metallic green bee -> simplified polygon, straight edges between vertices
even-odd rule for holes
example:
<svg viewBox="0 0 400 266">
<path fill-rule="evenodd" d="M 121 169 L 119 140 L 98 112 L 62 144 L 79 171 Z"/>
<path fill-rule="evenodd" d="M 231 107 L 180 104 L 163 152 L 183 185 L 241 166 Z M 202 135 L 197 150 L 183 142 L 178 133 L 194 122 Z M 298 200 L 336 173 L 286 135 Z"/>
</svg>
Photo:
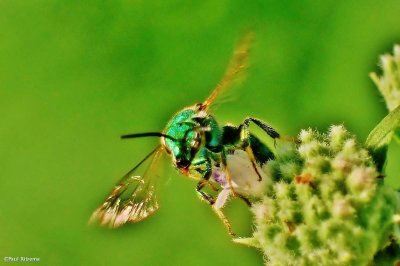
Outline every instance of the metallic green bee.
<svg viewBox="0 0 400 266">
<path fill-rule="evenodd" d="M 260 192 L 265 177 L 261 167 L 274 157 L 270 149 L 255 136 L 249 132 L 249 126 L 252 121 L 274 139 L 281 137 L 274 129 L 262 121 L 251 117 L 245 119 L 243 123 L 238 126 L 228 125 L 220 127 L 215 119 L 209 112 L 210 107 L 218 96 L 247 68 L 249 49 L 251 41 L 251 34 L 246 34 L 235 50 L 233 57 L 223 78 L 211 94 L 205 101 L 183 109 L 176 114 L 169 122 L 163 132 L 153 132 L 125 135 L 121 138 L 133 138 L 153 136 L 161 138 L 161 144 L 148 155 L 136 166 L 124 176 L 120 182 L 112 191 L 105 201 L 92 215 L 91 220 L 113 228 L 118 227 L 128 222 L 138 222 L 155 212 L 159 207 L 156 197 L 154 171 L 161 156 L 166 153 L 171 156 L 173 164 L 179 172 L 186 176 L 198 180 L 196 190 L 200 197 L 211 205 L 226 226 L 230 234 L 234 235 L 230 224 L 221 210 L 230 197 L 239 197 L 250 205 L 250 198 Z M 142 176 L 136 174 L 138 167 L 151 157 L 150 164 Z M 203 191 L 204 186 L 208 186 L 213 190 L 218 193 L 217 198 Z"/>
</svg>

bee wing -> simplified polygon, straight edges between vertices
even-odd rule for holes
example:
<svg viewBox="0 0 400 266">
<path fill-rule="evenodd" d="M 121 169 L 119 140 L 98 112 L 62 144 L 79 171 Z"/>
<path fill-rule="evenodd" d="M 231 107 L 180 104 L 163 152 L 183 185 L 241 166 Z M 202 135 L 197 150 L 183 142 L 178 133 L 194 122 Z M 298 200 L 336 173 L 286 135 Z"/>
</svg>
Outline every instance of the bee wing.
<svg viewBox="0 0 400 266">
<path fill-rule="evenodd" d="M 103 226 L 107 226 L 113 228 L 119 227 L 128 222 L 138 222 L 146 218 L 160 208 L 157 201 L 154 181 L 155 177 L 155 171 L 164 149 L 160 145 L 146 156 L 143 160 L 124 176 L 107 197 L 102 205 L 94 211 L 88 223 L 96 222 Z M 136 175 L 137 170 L 148 158 L 152 158 L 149 165 L 142 176 Z"/>
<path fill-rule="evenodd" d="M 221 95 L 232 83 L 235 79 L 245 72 L 248 66 L 249 51 L 254 36 L 253 32 L 247 32 L 240 40 L 237 44 L 230 62 L 226 71 L 223 77 L 206 100 L 204 101 L 202 105 L 204 109 L 208 109 L 215 101 L 217 97 Z"/>
</svg>

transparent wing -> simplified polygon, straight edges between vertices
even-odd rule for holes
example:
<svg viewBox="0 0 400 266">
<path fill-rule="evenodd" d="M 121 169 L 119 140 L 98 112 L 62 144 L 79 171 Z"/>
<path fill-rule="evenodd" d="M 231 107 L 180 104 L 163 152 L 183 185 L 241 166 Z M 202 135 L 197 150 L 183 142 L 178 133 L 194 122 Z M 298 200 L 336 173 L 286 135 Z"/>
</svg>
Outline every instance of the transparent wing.
<svg viewBox="0 0 400 266">
<path fill-rule="evenodd" d="M 254 36 L 253 32 L 247 32 L 240 40 L 237 45 L 234 51 L 233 55 L 226 71 L 222 79 L 221 80 L 209 96 L 203 103 L 202 105 L 204 109 L 208 109 L 223 92 L 231 85 L 233 81 L 243 74 L 246 70 L 248 66 L 249 51 Z"/>
<path fill-rule="evenodd" d="M 136 166 L 124 176 L 111 192 L 101 206 L 94 211 L 88 223 L 98 223 L 101 225 L 113 228 L 119 227 L 128 222 L 139 222 L 158 210 L 159 206 L 157 201 L 154 181 L 156 178 L 155 173 L 162 154 L 163 154 L 163 149 L 160 145 L 150 153 Z M 150 163 L 142 176 L 137 175 L 136 173 L 139 167 L 149 159 L 151 159 Z"/>
</svg>

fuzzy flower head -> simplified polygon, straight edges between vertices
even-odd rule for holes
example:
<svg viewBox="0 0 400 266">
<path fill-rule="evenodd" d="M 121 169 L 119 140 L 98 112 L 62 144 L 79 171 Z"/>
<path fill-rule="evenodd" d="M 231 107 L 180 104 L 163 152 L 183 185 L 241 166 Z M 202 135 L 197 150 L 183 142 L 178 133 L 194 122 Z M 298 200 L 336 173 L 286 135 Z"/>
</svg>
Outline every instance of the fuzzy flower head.
<svg viewBox="0 0 400 266">
<path fill-rule="evenodd" d="M 397 208 L 396 193 L 382 185 L 381 178 L 367 150 L 363 149 L 343 126 L 332 126 L 327 134 L 321 134 L 310 129 L 301 131 L 299 138 L 300 144 L 282 143 L 278 145 L 275 160 L 269 162 L 264 170 L 271 182 L 266 183 L 264 196 L 262 200 L 254 204 L 252 208 L 255 218 L 256 229 L 253 236 L 266 256 L 266 265 L 276 266 L 287 265 L 305 266 L 309 265 L 332 266 L 353 265 L 365 266 L 372 262 L 374 255 L 386 245 L 393 227 L 393 217 Z"/>
<path fill-rule="evenodd" d="M 388 110 L 391 111 L 397 107 L 400 103 L 400 45 L 395 45 L 393 51 L 393 55 L 387 54 L 381 56 L 380 60 L 380 64 L 383 73 L 380 77 L 375 73 L 371 73 L 370 75 L 372 79 L 378 88 L 384 98 L 387 105 Z"/>
</svg>

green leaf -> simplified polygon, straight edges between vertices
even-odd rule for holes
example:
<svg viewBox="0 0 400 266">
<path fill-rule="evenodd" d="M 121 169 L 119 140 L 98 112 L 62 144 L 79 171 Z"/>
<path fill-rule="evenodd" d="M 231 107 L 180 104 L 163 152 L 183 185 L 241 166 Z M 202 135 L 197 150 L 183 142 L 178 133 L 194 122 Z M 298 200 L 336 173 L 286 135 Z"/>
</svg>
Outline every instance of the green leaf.
<svg viewBox="0 0 400 266">
<path fill-rule="evenodd" d="M 379 171 L 383 169 L 384 164 L 386 160 L 386 155 L 387 147 L 391 140 L 394 132 L 400 125 L 400 105 L 392 111 L 384 118 L 382 120 L 370 133 L 365 143 L 366 147 L 370 150 Z"/>
</svg>

